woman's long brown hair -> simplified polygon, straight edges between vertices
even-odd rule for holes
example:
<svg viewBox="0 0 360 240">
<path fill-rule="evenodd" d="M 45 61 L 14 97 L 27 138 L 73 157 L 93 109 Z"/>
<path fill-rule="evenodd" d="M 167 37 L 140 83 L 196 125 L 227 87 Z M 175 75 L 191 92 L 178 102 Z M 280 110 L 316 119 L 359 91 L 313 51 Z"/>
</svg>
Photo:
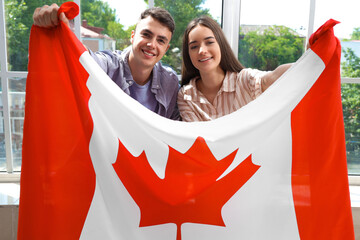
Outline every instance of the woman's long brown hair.
<svg viewBox="0 0 360 240">
<path fill-rule="evenodd" d="M 185 31 L 183 36 L 182 57 L 182 75 L 181 84 L 182 86 L 188 84 L 192 78 L 200 76 L 199 70 L 195 68 L 191 61 L 189 53 L 189 34 L 196 26 L 201 25 L 210 29 L 214 34 L 216 40 L 220 46 L 221 56 L 220 66 L 224 72 L 230 71 L 231 72 L 240 72 L 244 67 L 238 60 L 235 56 L 220 26 L 216 21 L 211 18 L 207 16 L 202 16 L 191 21 L 188 25 Z"/>
</svg>

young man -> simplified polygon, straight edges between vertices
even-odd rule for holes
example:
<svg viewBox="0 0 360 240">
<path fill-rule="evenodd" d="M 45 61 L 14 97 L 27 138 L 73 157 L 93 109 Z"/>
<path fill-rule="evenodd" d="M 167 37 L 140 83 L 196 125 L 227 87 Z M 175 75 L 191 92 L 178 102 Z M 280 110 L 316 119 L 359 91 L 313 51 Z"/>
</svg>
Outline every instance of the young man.
<svg viewBox="0 0 360 240">
<path fill-rule="evenodd" d="M 167 118 L 178 120 L 180 115 L 176 104 L 177 94 L 179 87 L 178 79 L 174 71 L 165 67 L 159 62 L 169 48 L 169 44 L 175 28 L 174 20 L 166 10 L 159 8 L 149 8 L 142 13 L 134 31 L 132 31 L 131 38 L 132 45 L 122 51 L 117 50 L 113 52 L 109 51 L 95 52 L 89 51 L 92 56 L 95 60 L 118 86 L 125 92 L 149 109 Z M 62 21 L 69 25 L 69 22 L 63 13 L 57 18 L 58 5 L 54 4 L 50 6 L 45 6 L 36 9 L 33 16 L 34 24 L 41 27 L 53 27 L 57 25 Z"/>
</svg>

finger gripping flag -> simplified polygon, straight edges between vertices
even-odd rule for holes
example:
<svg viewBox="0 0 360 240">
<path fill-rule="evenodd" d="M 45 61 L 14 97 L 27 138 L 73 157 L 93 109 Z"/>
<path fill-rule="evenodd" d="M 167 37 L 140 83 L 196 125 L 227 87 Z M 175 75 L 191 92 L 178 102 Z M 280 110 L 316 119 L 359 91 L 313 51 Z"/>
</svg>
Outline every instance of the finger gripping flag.
<svg viewBox="0 0 360 240">
<path fill-rule="evenodd" d="M 275 239 L 302 239 L 307 240 L 354 239 L 347 174 L 344 130 L 340 90 L 340 45 L 333 33 L 334 20 L 329 20 L 311 38 L 311 48 L 279 79 L 257 99 L 235 112 L 210 122 L 187 123 L 166 119 L 150 111 L 123 92 L 99 67 L 65 24 L 50 30 L 32 26 L 29 53 L 29 71 L 27 80 L 18 239 L 86 239 L 147 240 L 248 239 L 252 240 Z"/>
</svg>

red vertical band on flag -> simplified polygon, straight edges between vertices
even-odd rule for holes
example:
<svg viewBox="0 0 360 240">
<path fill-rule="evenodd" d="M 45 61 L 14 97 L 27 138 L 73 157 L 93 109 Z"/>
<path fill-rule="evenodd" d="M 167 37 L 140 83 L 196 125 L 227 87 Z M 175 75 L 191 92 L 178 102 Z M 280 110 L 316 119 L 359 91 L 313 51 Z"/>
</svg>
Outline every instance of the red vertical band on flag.
<svg viewBox="0 0 360 240">
<path fill-rule="evenodd" d="M 310 39 L 311 48 L 324 62 L 326 67 L 322 74 L 314 85 L 292 113 L 293 164 L 292 171 L 292 184 L 295 207 L 300 236 L 301 240 L 311 240 L 316 239 L 320 240 L 337 239 L 354 239 L 354 234 L 350 202 L 347 170 L 344 127 L 343 120 L 340 81 L 340 60 L 341 48 L 338 39 L 334 36 L 333 27 L 337 22 L 329 19 Z"/>
<path fill-rule="evenodd" d="M 88 74 L 79 62 L 80 55 L 86 50 L 66 25 L 62 22 L 58 27 L 51 29 L 32 27 L 30 39 L 28 75 L 26 89 L 26 97 L 21 181 L 18 235 L 18 239 L 79 239 L 93 195 L 95 187 L 95 176 L 89 153 L 89 143 L 93 127 L 93 122 L 88 109 L 88 102 L 90 94 L 86 86 Z"/>
</svg>

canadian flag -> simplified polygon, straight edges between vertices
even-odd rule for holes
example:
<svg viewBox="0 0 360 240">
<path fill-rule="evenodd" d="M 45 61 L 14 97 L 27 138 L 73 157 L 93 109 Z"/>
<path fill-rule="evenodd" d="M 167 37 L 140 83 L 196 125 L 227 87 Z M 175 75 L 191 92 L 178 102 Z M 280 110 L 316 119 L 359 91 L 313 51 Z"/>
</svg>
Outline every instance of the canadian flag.
<svg viewBox="0 0 360 240">
<path fill-rule="evenodd" d="M 99 239 L 134 240 L 151 239 L 155 240 L 276 239 L 304 239 L 309 240 L 354 239 L 347 174 L 344 130 L 340 90 L 340 43 L 333 33 L 334 20 L 328 20 L 310 39 L 311 48 L 277 81 L 257 99 L 234 113 L 213 121 L 188 123 L 166 119 L 148 110 L 123 92 L 100 68 L 67 26 L 63 24 L 51 30 L 33 26 L 31 31 L 29 57 L 29 71 L 27 80 L 18 239 Z M 60 8 L 67 12 L 69 18 L 77 14 L 77 6 L 67 3 Z"/>
</svg>

